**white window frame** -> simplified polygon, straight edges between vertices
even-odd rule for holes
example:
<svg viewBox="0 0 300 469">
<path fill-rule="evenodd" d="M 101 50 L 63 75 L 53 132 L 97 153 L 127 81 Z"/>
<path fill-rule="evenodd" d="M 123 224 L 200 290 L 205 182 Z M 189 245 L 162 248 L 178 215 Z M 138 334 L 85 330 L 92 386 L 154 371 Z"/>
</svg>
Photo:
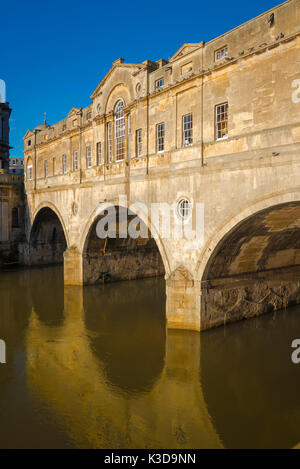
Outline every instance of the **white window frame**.
<svg viewBox="0 0 300 469">
<path fill-rule="evenodd" d="M 228 102 L 224 102 L 224 103 L 216 105 L 215 108 L 215 137 L 216 141 L 220 141 L 228 139 Z"/>
<path fill-rule="evenodd" d="M 142 129 L 137 129 L 136 132 L 136 157 L 140 157 L 142 154 Z"/>
<path fill-rule="evenodd" d="M 62 157 L 62 168 L 63 174 L 66 174 L 67 172 L 67 158 L 66 154 L 63 154 Z"/>
<path fill-rule="evenodd" d="M 113 149 L 112 130 L 112 122 L 108 122 L 107 125 L 107 162 L 110 163 L 113 161 L 113 155 L 112 153 Z"/>
<path fill-rule="evenodd" d="M 164 84 L 164 78 L 162 77 L 158 79 L 155 82 L 155 90 L 161 90 L 163 88 Z"/>
<path fill-rule="evenodd" d="M 178 201 L 177 206 L 177 213 L 180 220 L 186 221 L 190 218 L 192 210 L 192 206 L 190 201 L 186 198 L 182 198 Z"/>
<path fill-rule="evenodd" d="M 77 171 L 78 169 L 78 150 L 74 150 L 73 153 L 73 171 Z"/>
<path fill-rule="evenodd" d="M 193 114 L 191 113 L 185 114 L 187 115 L 182 116 L 182 146 L 184 147 L 189 146 L 193 144 Z"/>
<path fill-rule="evenodd" d="M 157 153 L 161 153 L 165 151 L 165 123 L 163 122 L 156 125 L 156 145 Z"/>
<path fill-rule="evenodd" d="M 48 160 L 45 160 L 44 163 L 44 177 L 47 178 L 48 176 Z"/>
<path fill-rule="evenodd" d="M 126 151 L 125 146 L 125 117 L 123 109 L 124 108 L 124 104 L 123 100 L 120 100 L 116 103 L 114 117 L 115 139 L 115 161 L 121 161 L 125 159 L 125 155 Z"/>
<path fill-rule="evenodd" d="M 215 60 L 216 62 L 221 60 L 228 56 L 228 47 L 226 46 L 223 47 L 215 51 Z"/>
<path fill-rule="evenodd" d="M 32 180 L 33 178 L 33 168 L 32 164 L 31 164 L 27 166 L 27 178 L 28 180 Z"/>
<path fill-rule="evenodd" d="M 128 158 L 132 157 L 131 156 L 131 115 L 129 114 L 127 119 L 128 133 L 127 131 L 128 136 L 128 140 L 127 144 L 128 148 L 127 150 Z"/>
<path fill-rule="evenodd" d="M 97 160 L 97 166 L 100 166 L 101 165 L 102 157 L 102 147 L 101 142 L 97 142 L 96 146 Z"/>
<path fill-rule="evenodd" d="M 90 145 L 86 147 L 86 168 L 88 169 L 92 167 L 92 150 Z"/>
</svg>

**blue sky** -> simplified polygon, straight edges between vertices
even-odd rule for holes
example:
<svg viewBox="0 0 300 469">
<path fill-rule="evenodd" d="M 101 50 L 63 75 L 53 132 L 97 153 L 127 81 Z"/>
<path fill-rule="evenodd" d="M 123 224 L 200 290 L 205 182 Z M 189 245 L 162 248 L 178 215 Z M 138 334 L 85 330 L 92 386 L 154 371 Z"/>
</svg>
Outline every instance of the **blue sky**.
<svg viewBox="0 0 300 469">
<path fill-rule="evenodd" d="M 89 96 L 110 68 L 113 61 L 122 56 L 126 62 L 138 63 L 148 59 L 155 61 L 172 56 L 184 42 L 193 42 L 208 41 L 279 4 L 280 0 L 253 0 L 249 3 L 232 0 L 215 0 L 210 2 L 195 0 L 184 1 L 170 0 L 152 2 L 134 1 L 104 1 L 51 0 L 51 2 L 17 0 L 12 2 L 1 2 L 0 12 L 1 18 L 1 44 L 0 77 L 6 81 L 7 89 L 7 98 L 13 109 L 11 120 L 11 156 L 22 156 L 23 146 L 23 137 L 28 129 L 31 129 L 43 121 L 43 113 L 47 112 L 47 121 L 51 124 L 63 119 L 72 107 L 86 107 L 90 102 Z"/>
</svg>

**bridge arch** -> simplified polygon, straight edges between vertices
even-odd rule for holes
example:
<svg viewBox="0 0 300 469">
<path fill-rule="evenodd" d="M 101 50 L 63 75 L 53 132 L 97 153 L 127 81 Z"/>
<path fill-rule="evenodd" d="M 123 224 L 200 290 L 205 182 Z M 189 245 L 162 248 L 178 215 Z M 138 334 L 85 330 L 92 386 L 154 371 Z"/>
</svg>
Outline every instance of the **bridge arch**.
<svg viewBox="0 0 300 469">
<path fill-rule="evenodd" d="M 83 283 L 95 283 L 95 279 L 87 274 L 87 264 L 93 269 L 92 263 L 96 263 L 100 261 L 99 253 L 102 257 L 101 261 L 105 261 L 106 265 L 108 258 L 104 259 L 110 248 L 122 255 L 121 250 L 125 255 L 125 252 L 132 257 L 130 262 L 135 259 L 135 254 L 140 257 L 140 263 L 132 266 L 132 275 L 125 274 L 119 278 L 117 271 L 115 279 L 140 278 L 162 275 L 169 276 L 170 272 L 170 267 L 169 260 L 165 245 L 151 222 L 150 217 L 139 210 L 138 217 L 141 223 L 148 231 L 148 236 L 143 243 L 141 239 L 122 238 L 117 234 L 118 241 L 112 239 L 107 241 L 97 238 L 96 231 L 96 226 L 102 215 L 106 207 L 113 206 L 116 210 L 118 218 L 120 210 L 128 210 L 128 221 L 133 218 L 137 217 L 137 213 L 129 211 L 131 204 L 123 202 L 121 206 L 117 201 L 113 201 L 96 208 L 90 216 L 83 232 L 78 250 L 82 253 L 83 261 Z M 142 269 L 142 258 L 149 269 L 147 272 Z M 97 254 L 98 260 L 94 259 Z M 99 263 L 96 268 L 99 270 Z M 103 277 L 101 281 L 105 281 Z"/>
<path fill-rule="evenodd" d="M 29 251 L 29 258 L 28 263 L 31 265 L 46 265 L 63 263 L 63 253 L 69 246 L 69 239 L 65 224 L 59 211 L 51 202 L 43 202 L 33 212 L 30 230 L 28 237 Z"/>
<path fill-rule="evenodd" d="M 300 303 L 300 193 L 296 192 L 283 194 L 268 198 L 258 202 L 234 217 L 213 236 L 207 244 L 202 258 L 198 264 L 197 273 L 198 278 L 201 282 L 201 329 L 207 328 L 246 317 L 257 315 L 266 312 L 284 308 L 289 304 Z"/>
<path fill-rule="evenodd" d="M 39 212 L 44 208 L 48 208 L 55 213 L 59 220 L 63 229 L 64 235 L 67 243 L 67 247 L 71 246 L 70 245 L 68 232 L 63 218 L 59 210 L 52 202 L 48 201 L 44 202 L 41 202 L 35 209 L 32 213 L 31 220 L 31 224 L 29 236 L 30 236 L 32 229 L 34 223 Z"/>
</svg>

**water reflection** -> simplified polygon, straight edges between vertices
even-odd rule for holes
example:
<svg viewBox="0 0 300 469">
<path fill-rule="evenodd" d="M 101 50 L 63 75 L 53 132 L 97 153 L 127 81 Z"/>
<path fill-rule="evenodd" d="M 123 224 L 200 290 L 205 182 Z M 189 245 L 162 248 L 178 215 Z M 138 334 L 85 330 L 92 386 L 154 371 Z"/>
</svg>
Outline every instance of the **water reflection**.
<svg viewBox="0 0 300 469">
<path fill-rule="evenodd" d="M 61 268 L 51 268 L 2 274 L 0 284 L 1 292 L 0 337 L 6 340 L 8 347 L 8 364 L 0 366 L 0 447 L 159 448 L 279 447 L 293 447 L 299 442 L 298 425 L 300 418 L 298 391 L 300 380 L 300 367 L 290 364 L 291 341 L 300 335 L 300 308 L 292 309 L 275 317 L 267 316 L 199 334 L 185 331 L 165 331 L 165 280 L 149 279 L 87 288 L 73 287 L 63 288 Z"/>
<path fill-rule="evenodd" d="M 117 289 L 115 284 L 86 288 L 83 295 L 86 329 L 89 336 L 90 347 L 96 358 L 101 364 L 106 376 L 107 383 L 125 393 L 134 393 L 150 391 L 159 377 L 164 366 L 166 329 L 165 324 L 165 312 L 163 307 L 164 291 L 164 281 L 153 279 L 134 283 L 133 289 L 130 282 L 119 283 Z M 139 292 L 144 289 L 143 295 Z"/>
<path fill-rule="evenodd" d="M 221 445 L 211 425 L 204 402 L 198 377 L 199 367 L 199 334 L 169 332 L 167 344 L 164 311 L 164 280 L 150 279 L 145 281 L 126 282 L 102 287 L 89 287 L 84 289 L 73 287 L 65 288 L 63 322 L 58 327 L 39 319 L 34 305 L 27 330 L 27 385 L 32 394 L 49 407 L 65 430 L 74 446 L 91 448 L 198 447 L 215 447 Z"/>
<path fill-rule="evenodd" d="M 200 378 L 202 382 L 205 399 L 216 430 L 226 447 L 245 448 L 292 448 L 300 442 L 299 426 L 300 420 L 300 367 L 291 363 L 291 343 L 294 338 L 300 338 L 300 310 L 299 306 L 277 314 L 262 316 L 253 320 L 234 324 L 224 330 L 211 330 L 201 336 L 201 369 Z"/>
</svg>

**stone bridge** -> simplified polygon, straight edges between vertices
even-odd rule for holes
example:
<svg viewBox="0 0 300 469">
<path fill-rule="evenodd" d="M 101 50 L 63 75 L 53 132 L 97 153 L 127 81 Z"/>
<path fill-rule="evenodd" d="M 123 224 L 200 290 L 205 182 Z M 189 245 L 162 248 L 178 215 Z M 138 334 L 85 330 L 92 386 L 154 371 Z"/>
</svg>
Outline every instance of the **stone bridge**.
<svg viewBox="0 0 300 469">
<path fill-rule="evenodd" d="M 275 20 L 268 25 L 269 12 L 208 43 L 186 44 L 168 61 L 125 64 L 123 59 L 118 59 L 91 96 L 93 102 L 87 109 L 73 108 L 65 120 L 52 126 L 45 123 L 25 135 L 26 187 L 28 208 L 27 243 L 22 246 L 21 253 L 26 264 L 37 265 L 64 262 L 65 285 L 80 285 L 165 275 L 167 295 L 167 319 L 169 327 L 201 330 L 286 307 L 300 301 L 300 67 L 300 1 L 291 0 L 272 10 Z M 138 214 L 141 227 L 146 226 L 150 237 L 125 238 L 119 223 L 116 238 L 100 239 L 95 228 L 101 217 L 99 209 L 100 204 L 111 204 L 119 214 L 130 206 L 128 225 Z M 152 218 L 152 204 L 167 204 L 174 207 L 170 236 L 163 236 L 162 225 Z M 174 236 L 176 223 L 187 223 L 185 217 L 192 221 L 194 230 L 200 228 L 202 236 L 192 239 Z M 228 44 L 226 60 L 217 60 L 223 43 Z M 203 219 L 197 218 L 196 204 L 203 208 Z"/>
</svg>

